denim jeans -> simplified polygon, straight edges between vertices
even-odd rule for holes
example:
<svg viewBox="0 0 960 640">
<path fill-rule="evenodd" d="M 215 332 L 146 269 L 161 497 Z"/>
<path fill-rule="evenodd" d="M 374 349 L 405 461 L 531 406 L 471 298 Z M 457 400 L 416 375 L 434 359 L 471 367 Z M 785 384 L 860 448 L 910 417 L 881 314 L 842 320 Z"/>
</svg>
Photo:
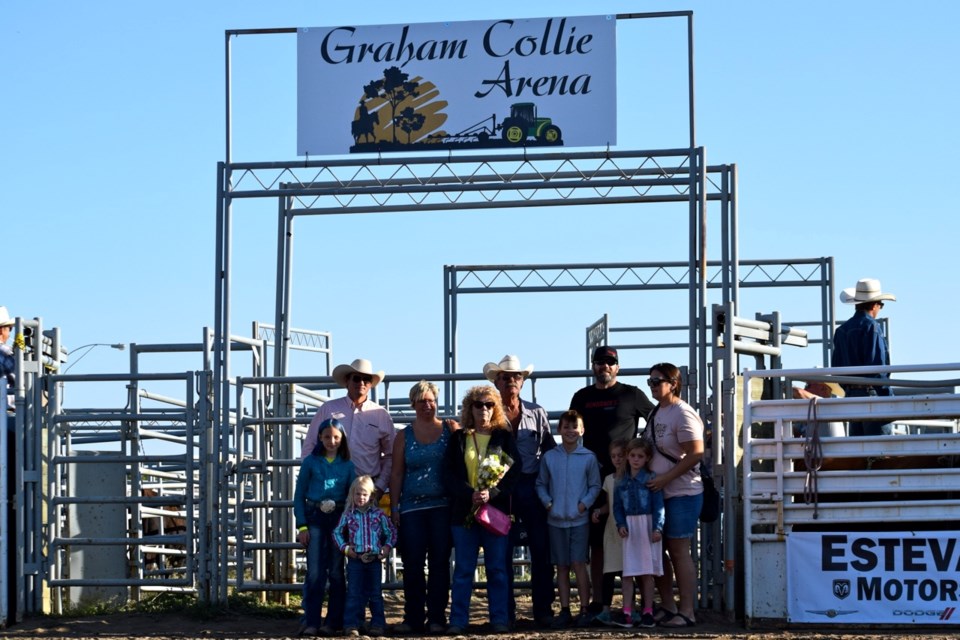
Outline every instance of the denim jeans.
<svg viewBox="0 0 960 640">
<path fill-rule="evenodd" d="M 492 624 L 508 624 L 508 601 L 510 597 L 507 584 L 508 550 L 508 537 L 491 534 L 476 523 L 469 528 L 457 525 L 452 526 L 455 563 L 451 594 L 450 625 L 466 628 L 469 622 L 469 610 L 479 549 L 483 547 L 487 580 L 488 611 L 489 619 Z"/>
<path fill-rule="evenodd" d="M 536 475 L 521 475 L 512 495 L 512 510 L 517 521 L 514 526 L 522 522 L 527 535 L 523 542 L 530 550 L 531 564 L 532 612 L 535 620 L 550 616 L 555 595 L 553 569 L 550 557 L 547 513 L 535 492 Z M 508 566 L 508 591 L 513 594 L 514 574 L 512 566 Z M 515 600 L 511 596 L 508 601 L 509 605 L 509 619 L 515 620 Z M 508 558 L 512 563 L 514 546 L 520 546 L 511 543 L 508 552 Z"/>
<path fill-rule="evenodd" d="M 849 421 L 848 436 L 879 436 L 884 435 L 883 427 L 889 422 L 882 421 Z M 877 396 L 876 391 L 872 388 L 865 389 L 863 388 L 845 388 L 845 397 L 866 397 Z"/>
<path fill-rule="evenodd" d="M 417 630 L 423 630 L 425 610 L 427 623 L 445 625 L 450 585 L 450 557 L 452 546 L 450 527 L 450 507 L 437 507 L 400 514 L 399 550 L 403 563 L 404 622 Z"/>
<path fill-rule="evenodd" d="M 329 514 L 325 514 L 307 504 L 307 521 L 310 538 L 307 547 L 307 572 L 303 588 L 304 623 L 308 626 L 317 627 L 321 626 L 323 601 L 326 593 L 327 582 L 329 581 L 329 599 L 325 624 L 333 629 L 342 629 L 345 598 L 345 587 L 343 557 L 331 535 L 342 513 L 339 509 Z"/>
<path fill-rule="evenodd" d="M 348 582 L 344 623 L 345 628 L 361 628 L 365 618 L 366 607 L 369 602 L 371 612 L 371 626 L 384 628 L 386 624 L 382 591 L 382 564 L 378 559 L 367 564 L 356 558 L 350 558 L 347 562 L 347 582 Z"/>
</svg>

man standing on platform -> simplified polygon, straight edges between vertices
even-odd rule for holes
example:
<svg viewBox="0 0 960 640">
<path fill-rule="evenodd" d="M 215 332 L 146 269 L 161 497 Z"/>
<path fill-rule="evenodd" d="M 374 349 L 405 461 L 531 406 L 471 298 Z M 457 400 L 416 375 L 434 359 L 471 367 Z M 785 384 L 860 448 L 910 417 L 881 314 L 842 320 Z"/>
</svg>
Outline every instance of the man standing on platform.
<svg viewBox="0 0 960 640">
<path fill-rule="evenodd" d="M 890 365 L 888 344 L 881 325 L 876 319 L 884 305 L 884 301 L 897 301 L 893 294 L 882 292 L 880 280 L 867 278 L 859 280 L 856 287 L 843 290 L 840 297 L 842 303 L 856 304 L 854 315 L 840 326 L 834 334 L 831 363 L 832 367 Z M 892 392 L 888 385 L 841 384 L 846 397 L 891 396 Z M 848 436 L 883 435 L 882 427 L 887 423 L 883 421 L 850 421 Z M 869 374 L 858 377 L 888 378 L 890 374 Z"/>
</svg>

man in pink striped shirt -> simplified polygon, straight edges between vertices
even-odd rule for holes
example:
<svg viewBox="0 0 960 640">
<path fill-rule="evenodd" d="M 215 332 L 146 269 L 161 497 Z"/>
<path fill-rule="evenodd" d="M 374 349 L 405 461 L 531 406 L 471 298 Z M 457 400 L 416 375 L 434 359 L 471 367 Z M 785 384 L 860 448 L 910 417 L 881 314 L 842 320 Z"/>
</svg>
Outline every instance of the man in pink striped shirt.
<svg viewBox="0 0 960 640">
<path fill-rule="evenodd" d="M 374 502 L 378 502 L 388 487 L 392 465 L 392 451 L 396 430 L 389 413 L 377 403 L 368 399 L 370 391 L 386 377 L 384 371 L 374 371 L 371 362 L 365 359 L 356 359 L 350 365 L 342 364 L 335 367 L 332 376 L 336 382 L 347 389 L 347 395 L 324 403 L 318 410 L 311 422 L 304 442 L 313 443 L 317 442 L 317 431 L 321 422 L 329 418 L 335 418 L 343 424 L 349 450 L 358 475 L 368 475 L 374 479 L 376 489 Z M 305 446 L 301 452 L 301 460 L 312 452 Z"/>
</svg>

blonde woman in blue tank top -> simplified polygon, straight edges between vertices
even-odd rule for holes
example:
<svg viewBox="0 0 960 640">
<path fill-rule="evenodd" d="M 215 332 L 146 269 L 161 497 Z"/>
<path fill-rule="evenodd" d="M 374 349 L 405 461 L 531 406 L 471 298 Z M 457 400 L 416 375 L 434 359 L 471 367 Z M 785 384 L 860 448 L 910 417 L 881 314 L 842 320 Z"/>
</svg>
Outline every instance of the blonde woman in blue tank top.
<svg viewBox="0 0 960 640">
<path fill-rule="evenodd" d="M 394 441 L 392 470 L 390 482 L 391 518 L 399 533 L 398 550 L 403 561 L 404 619 L 393 631 L 400 633 L 422 632 L 439 633 L 445 632 L 450 580 L 449 558 L 452 546 L 449 523 L 450 519 L 449 497 L 442 482 L 444 458 L 451 433 L 460 428 L 455 420 L 440 420 L 437 416 L 438 387 L 422 379 L 410 389 L 409 397 L 416 415 L 414 422 L 398 433 Z"/>
</svg>

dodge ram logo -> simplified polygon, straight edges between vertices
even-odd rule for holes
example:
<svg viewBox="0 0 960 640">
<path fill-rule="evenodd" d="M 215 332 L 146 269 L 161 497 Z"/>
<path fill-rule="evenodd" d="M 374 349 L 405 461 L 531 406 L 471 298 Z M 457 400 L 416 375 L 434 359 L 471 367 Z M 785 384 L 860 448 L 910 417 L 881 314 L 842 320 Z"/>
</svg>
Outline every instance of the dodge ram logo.
<svg viewBox="0 0 960 640">
<path fill-rule="evenodd" d="M 838 579 L 833 581 L 833 592 L 836 597 L 840 599 L 845 599 L 851 594 L 851 587 L 850 580 L 846 579 Z"/>
</svg>

